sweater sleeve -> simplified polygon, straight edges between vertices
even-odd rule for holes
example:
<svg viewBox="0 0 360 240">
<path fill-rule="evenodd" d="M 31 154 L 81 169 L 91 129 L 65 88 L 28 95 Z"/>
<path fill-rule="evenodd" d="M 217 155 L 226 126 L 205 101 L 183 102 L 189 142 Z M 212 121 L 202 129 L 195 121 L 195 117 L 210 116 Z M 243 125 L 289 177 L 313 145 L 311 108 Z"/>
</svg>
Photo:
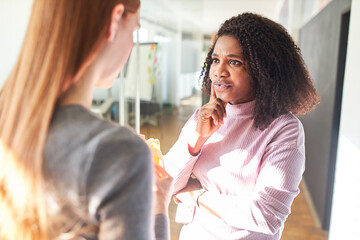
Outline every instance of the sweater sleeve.
<svg viewBox="0 0 360 240">
<path fill-rule="evenodd" d="M 170 238 L 170 233 L 169 228 L 170 230 L 169 223 L 169 219 L 167 215 L 163 214 L 158 214 L 156 215 L 155 216 L 155 236 L 156 240 L 169 240 Z"/>
<path fill-rule="evenodd" d="M 296 146 L 286 143 L 289 139 L 286 137 L 279 136 L 277 141 L 268 145 L 262 159 L 262 163 L 259 169 L 259 173 L 254 190 L 250 195 L 243 195 L 237 196 L 221 194 L 217 192 L 211 191 L 205 193 L 203 198 L 211 199 L 209 207 L 214 209 L 223 220 L 231 226 L 256 232 L 272 235 L 279 231 L 291 211 L 291 206 L 294 199 L 299 194 L 299 185 L 304 171 L 305 161 L 303 141 L 303 134 L 300 130 L 300 136 L 294 136 L 301 142 Z"/>
<path fill-rule="evenodd" d="M 179 191 L 185 187 L 191 175 L 194 166 L 197 160 L 201 153 L 201 151 L 197 156 L 193 156 L 189 153 L 188 148 L 188 136 L 190 136 L 194 133 L 196 126 L 196 121 L 198 113 L 198 109 L 189 119 L 182 129 L 178 139 L 169 151 L 164 157 L 164 163 L 166 171 L 173 177 L 174 181 L 174 193 Z"/>
<path fill-rule="evenodd" d="M 87 182 L 87 191 L 89 211 L 90 213 L 98 223 L 98 239 L 124 239 L 145 240 L 154 239 L 154 227 L 152 207 L 153 200 L 152 193 L 153 173 L 150 152 L 145 143 L 133 133 L 128 130 L 113 134 L 109 134 L 100 141 L 96 148 L 93 161 L 89 171 Z"/>
</svg>

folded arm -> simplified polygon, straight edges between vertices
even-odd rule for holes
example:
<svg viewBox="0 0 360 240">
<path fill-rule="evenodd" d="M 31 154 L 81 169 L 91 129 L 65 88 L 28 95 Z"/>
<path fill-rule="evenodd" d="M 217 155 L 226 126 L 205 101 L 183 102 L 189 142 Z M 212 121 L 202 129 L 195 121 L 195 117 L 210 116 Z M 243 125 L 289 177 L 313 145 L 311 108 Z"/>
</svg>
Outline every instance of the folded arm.
<svg viewBox="0 0 360 240">
<path fill-rule="evenodd" d="M 255 188 L 251 195 L 241 195 L 237 196 L 221 194 L 214 191 L 208 191 L 201 195 L 198 201 L 201 210 L 207 211 L 221 219 L 231 226 L 252 231 L 259 232 L 266 234 L 275 234 L 282 226 L 291 211 L 291 205 L 294 199 L 299 193 L 299 186 L 304 168 L 304 156 L 299 150 L 288 146 L 272 146 L 263 157 L 263 161 Z"/>
</svg>

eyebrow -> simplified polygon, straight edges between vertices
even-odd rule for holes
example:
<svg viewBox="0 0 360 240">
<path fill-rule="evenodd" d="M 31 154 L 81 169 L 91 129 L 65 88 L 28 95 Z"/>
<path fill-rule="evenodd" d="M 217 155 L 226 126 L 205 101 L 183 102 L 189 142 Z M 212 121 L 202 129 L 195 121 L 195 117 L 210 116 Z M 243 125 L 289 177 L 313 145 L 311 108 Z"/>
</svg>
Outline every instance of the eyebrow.
<svg viewBox="0 0 360 240">
<path fill-rule="evenodd" d="M 243 58 L 239 55 L 233 54 L 228 54 L 230 55 L 225 55 L 228 57 L 241 59 Z M 218 54 L 214 53 L 213 52 L 212 56 L 218 57 Z"/>
</svg>

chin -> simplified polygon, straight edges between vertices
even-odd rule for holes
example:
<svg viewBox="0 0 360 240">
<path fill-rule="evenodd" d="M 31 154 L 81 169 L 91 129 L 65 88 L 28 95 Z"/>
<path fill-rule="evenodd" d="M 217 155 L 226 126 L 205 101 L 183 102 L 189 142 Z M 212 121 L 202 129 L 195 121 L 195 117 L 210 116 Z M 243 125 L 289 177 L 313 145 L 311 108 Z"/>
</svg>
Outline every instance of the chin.
<svg viewBox="0 0 360 240">
<path fill-rule="evenodd" d="M 225 95 L 227 94 L 216 93 L 217 98 L 218 98 L 224 102 L 226 102 L 226 103 L 230 101 L 232 101 Z"/>
<path fill-rule="evenodd" d="M 113 84 L 116 78 L 115 76 L 114 78 L 110 78 L 106 80 L 101 80 L 94 86 L 97 88 L 107 89 L 111 87 L 112 87 Z"/>
</svg>

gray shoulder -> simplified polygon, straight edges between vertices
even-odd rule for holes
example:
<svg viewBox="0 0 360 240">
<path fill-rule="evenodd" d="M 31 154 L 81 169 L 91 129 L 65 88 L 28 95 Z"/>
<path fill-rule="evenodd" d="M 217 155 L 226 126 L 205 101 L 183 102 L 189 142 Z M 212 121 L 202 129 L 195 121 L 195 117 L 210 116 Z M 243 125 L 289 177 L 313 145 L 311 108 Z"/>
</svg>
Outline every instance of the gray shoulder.
<svg viewBox="0 0 360 240">
<path fill-rule="evenodd" d="M 129 164 L 133 165 L 137 161 L 146 161 L 150 160 L 150 151 L 146 143 L 136 134 L 131 130 L 125 127 L 115 126 L 106 129 L 100 132 L 96 135 L 93 138 L 88 144 L 89 151 L 92 151 L 94 155 L 93 161 L 113 161 L 114 164 L 119 163 L 124 165 Z"/>
<path fill-rule="evenodd" d="M 151 153 L 146 143 L 131 130 L 124 127 L 118 127 L 109 129 L 99 134 L 94 140 L 93 144 L 88 145 L 93 151 L 92 157 L 89 159 L 86 177 L 83 181 L 85 194 L 89 201 L 89 209 L 90 213 L 94 214 L 98 212 L 100 207 L 110 202 L 117 204 L 117 201 L 124 202 L 125 197 L 127 202 L 138 201 L 137 199 L 129 200 L 139 191 L 147 197 L 151 197 L 151 188 L 153 176 L 152 169 Z M 125 196 L 124 197 L 124 192 L 128 192 Z"/>
<path fill-rule="evenodd" d="M 97 135 L 88 143 L 87 150 L 91 155 L 88 160 L 89 167 L 90 166 L 88 175 L 91 179 L 95 175 L 99 174 L 101 175 L 105 174 L 110 178 L 119 178 L 123 175 L 124 177 L 132 175 L 135 171 L 143 174 L 147 171 L 151 171 L 151 154 L 150 150 L 145 142 L 131 130 L 125 127 L 113 127 L 101 132 Z"/>
<path fill-rule="evenodd" d="M 80 195 L 85 195 L 88 176 L 93 175 L 112 177 L 111 173 L 118 173 L 140 171 L 147 171 L 151 163 L 150 152 L 145 142 L 135 133 L 131 129 L 117 125 L 106 120 L 99 118 L 88 110 L 80 106 L 71 106 L 55 110 L 55 112 L 49 130 L 44 150 L 44 168 L 46 177 L 59 187 L 66 189 L 72 189 Z M 62 184 L 58 184 L 60 180 Z"/>
</svg>

